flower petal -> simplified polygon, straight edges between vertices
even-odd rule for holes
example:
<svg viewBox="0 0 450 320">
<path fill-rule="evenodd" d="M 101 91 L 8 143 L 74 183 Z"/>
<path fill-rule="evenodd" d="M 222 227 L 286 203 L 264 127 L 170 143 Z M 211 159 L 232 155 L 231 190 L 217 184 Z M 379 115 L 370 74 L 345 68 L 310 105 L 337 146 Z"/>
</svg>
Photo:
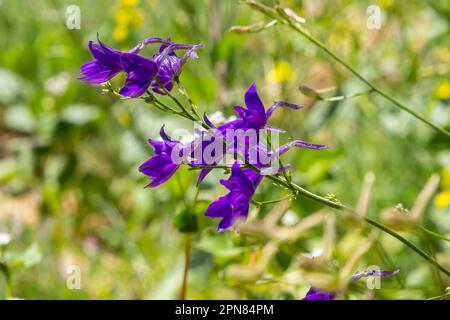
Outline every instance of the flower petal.
<svg viewBox="0 0 450 320">
<path fill-rule="evenodd" d="M 256 85 L 257 84 L 253 83 L 252 84 L 249 88 L 245 94 L 245 103 L 248 109 L 248 110 L 252 110 L 256 111 L 259 116 L 261 121 L 265 123 L 266 119 L 266 114 L 264 106 L 258 94 Z"/>
<path fill-rule="evenodd" d="M 270 107 L 269 108 L 266 113 L 267 119 L 272 115 L 273 111 L 279 107 L 287 107 L 296 110 L 303 108 L 303 106 L 301 106 L 283 101 L 277 101 Z"/>
<path fill-rule="evenodd" d="M 205 215 L 206 216 L 210 218 L 224 218 L 224 217 L 232 214 L 232 209 L 228 195 L 226 195 L 221 197 L 217 200 L 210 204 L 206 210 Z"/>
<path fill-rule="evenodd" d="M 333 300 L 335 297 L 335 293 L 321 290 L 313 288 L 310 288 L 303 300 Z"/>
<path fill-rule="evenodd" d="M 147 89 L 154 77 L 157 71 L 157 67 L 154 61 L 138 55 L 131 53 L 125 53 L 121 55 L 121 63 L 123 67 L 128 74 L 124 86 L 120 89 L 119 94 L 126 96 L 133 97 L 137 97 L 143 94 Z"/>
</svg>

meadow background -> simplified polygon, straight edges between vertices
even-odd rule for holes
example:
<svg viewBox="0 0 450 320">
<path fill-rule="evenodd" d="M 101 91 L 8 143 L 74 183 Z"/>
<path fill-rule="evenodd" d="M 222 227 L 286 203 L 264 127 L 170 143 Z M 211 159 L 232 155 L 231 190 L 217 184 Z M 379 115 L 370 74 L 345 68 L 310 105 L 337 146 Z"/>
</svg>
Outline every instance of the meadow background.
<svg viewBox="0 0 450 320">
<path fill-rule="evenodd" d="M 193 129 L 191 123 L 163 114 L 139 100 L 122 100 L 77 80 L 80 66 L 91 58 L 87 45 L 99 33 L 102 41 L 115 48 L 128 51 L 139 41 L 150 36 L 171 37 L 174 42 L 203 43 L 198 60 L 189 61 L 180 78 L 201 111 L 233 115 L 232 106 L 243 103 L 244 91 L 255 81 L 266 106 L 279 99 L 306 106 L 302 111 L 278 110 L 270 122 L 289 130 L 285 136 L 330 145 L 326 151 L 292 150 L 284 158 L 293 165 L 293 180 L 320 194 L 334 194 L 342 202 L 356 206 L 364 179 L 375 177 L 367 215 L 401 227 L 389 214 L 379 215 L 385 208 L 411 208 L 424 185 L 434 173 L 440 179 L 416 222 L 447 237 L 450 233 L 450 142 L 427 126 L 374 94 L 336 101 L 325 101 L 306 96 L 298 89 L 301 84 L 315 89 L 334 88 L 327 96 L 347 95 L 367 90 L 361 82 L 294 31 L 279 25 L 258 33 L 231 33 L 229 27 L 265 21 L 262 15 L 233 0 L 12 1 L 2 0 L 0 6 L 0 271 L 0 298 L 38 299 L 178 299 L 184 264 L 184 247 L 187 236 L 192 240 L 187 295 L 189 299 L 300 299 L 312 284 L 338 272 L 371 234 L 371 228 L 360 230 L 339 214 L 325 210 L 325 221 L 283 242 L 274 243 L 266 231 L 255 235 L 230 231 L 218 234 L 214 231 L 218 222 L 202 216 L 207 204 L 226 192 L 216 181 L 224 176 L 219 170 L 206 180 L 199 195 L 200 203 L 195 212 L 199 230 L 189 235 L 178 230 L 173 219 L 195 195 L 196 173 L 182 168 L 168 183 L 156 189 L 143 189 L 148 180 L 136 168 L 152 154 L 146 138 L 155 137 L 163 123 L 169 132 L 177 128 Z M 305 27 L 374 83 L 442 126 L 449 129 L 450 8 L 447 1 L 375 0 L 371 1 L 279 0 L 307 20 Z M 377 241 L 356 263 L 359 271 L 373 264 L 389 270 L 401 268 L 401 275 L 383 280 L 381 290 L 366 290 L 363 282 L 345 293 L 348 299 L 423 299 L 443 294 L 450 280 L 396 240 L 376 233 Z M 279 226 L 294 224 L 317 212 L 322 207 L 300 196 L 295 200 L 252 210 L 250 225 L 272 217 L 282 217 Z M 450 268 L 450 243 L 406 228 L 401 233 Z M 369 30 L 366 26 L 368 5 L 378 5 L 383 13 L 381 30 Z M 81 10 L 81 29 L 71 30 L 66 27 L 66 8 L 76 4 Z M 265 181 L 254 199 L 264 201 L 282 197 L 285 193 Z M 323 253 L 325 247 L 328 257 L 319 268 L 303 262 L 304 254 Z M 67 287 L 67 279 L 79 266 L 82 287 L 77 291 Z M 112 81 L 117 88 L 121 79 Z"/>
</svg>

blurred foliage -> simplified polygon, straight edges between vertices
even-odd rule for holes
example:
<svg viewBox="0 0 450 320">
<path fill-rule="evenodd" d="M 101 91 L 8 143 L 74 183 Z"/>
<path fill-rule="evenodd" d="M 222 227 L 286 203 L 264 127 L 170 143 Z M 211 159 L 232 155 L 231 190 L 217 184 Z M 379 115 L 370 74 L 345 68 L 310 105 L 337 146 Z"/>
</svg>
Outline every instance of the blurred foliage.
<svg viewBox="0 0 450 320">
<path fill-rule="evenodd" d="M 230 33 L 230 27 L 265 21 L 263 16 L 236 1 L 202 0 L 130 0 L 110 1 L 64 0 L 22 1 L 2 0 L 0 8 L 0 230 L 13 238 L 0 253 L 1 264 L 8 265 L 13 292 L 7 293 L 6 277 L 0 277 L 0 295 L 27 298 L 165 299 L 178 297 L 184 265 L 184 235 L 178 231 L 194 231 L 187 297 L 208 299 L 233 298 L 300 299 L 312 283 L 331 287 L 337 273 L 373 234 L 365 229 L 355 229 L 339 215 L 325 215 L 322 222 L 290 238 L 275 241 L 232 231 L 216 234 L 216 222 L 201 215 L 209 202 L 226 192 L 216 181 L 224 175 L 219 170 L 206 179 L 194 209 L 196 172 L 181 169 L 167 184 L 156 189 L 144 189 L 147 180 L 136 168 L 152 154 L 145 140 L 156 135 L 163 122 L 169 132 L 178 128 L 192 129 L 190 123 L 162 114 L 142 102 L 101 94 L 101 89 L 78 82 L 80 65 L 91 58 L 86 44 L 98 34 L 105 43 L 127 51 L 140 40 L 150 36 L 171 37 L 175 42 L 204 43 L 197 60 L 188 62 L 180 79 L 202 111 L 209 113 L 220 110 L 227 116 L 233 115 L 232 105 L 242 104 L 244 91 L 255 81 L 267 106 L 274 100 L 285 100 L 305 105 L 302 111 L 278 110 L 272 124 L 281 124 L 289 132 L 282 138 L 293 137 L 330 145 L 326 151 L 294 150 L 285 157 L 294 165 L 293 180 L 320 194 L 334 193 L 340 201 L 356 205 L 365 174 L 370 171 L 375 177 L 367 215 L 377 218 L 382 210 L 401 204 L 410 209 L 421 189 L 433 172 L 443 176 L 436 195 L 419 218 L 420 225 L 445 235 L 450 235 L 449 187 L 450 153 L 448 141 L 415 119 L 372 94 L 333 102 L 304 95 L 298 88 L 302 85 L 317 90 L 333 88 L 328 96 L 349 95 L 366 90 L 360 82 L 299 35 L 283 26 L 274 26 L 259 33 Z M 308 29 L 364 75 L 441 126 L 450 128 L 449 93 L 450 39 L 447 1 L 371 1 L 279 0 L 305 19 Z M 351 269 L 363 269 L 374 264 L 384 269 L 401 268 L 399 279 L 383 278 L 381 290 L 367 292 L 361 281 L 344 293 L 347 299 L 377 298 L 398 299 L 424 298 L 441 295 L 450 281 L 391 237 L 376 235 L 377 240 L 370 244 Z M 272 204 L 252 212 L 248 226 L 275 215 L 281 218 L 280 226 L 289 226 L 292 221 L 305 221 L 321 207 L 307 199 L 296 198 L 280 214 Z M 450 243 L 405 231 L 407 237 L 450 268 Z M 384 15 L 381 30 L 366 29 L 367 6 L 378 3 Z M 81 30 L 66 28 L 66 8 L 73 3 L 81 8 Z M 259 201 L 281 198 L 284 193 L 266 181 L 254 197 Z M 72 264 L 81 267 L 81 290 L 66 288 L 67 270 Z M 302 260 L 303 255 L 324 254 L 324 247 L 329 249 L 328 263 L 315 266 Z M 334 246 L 324 246 L 332 233 Z M 122 79 L 112 81 L 116 88 Z"/>
</svg>

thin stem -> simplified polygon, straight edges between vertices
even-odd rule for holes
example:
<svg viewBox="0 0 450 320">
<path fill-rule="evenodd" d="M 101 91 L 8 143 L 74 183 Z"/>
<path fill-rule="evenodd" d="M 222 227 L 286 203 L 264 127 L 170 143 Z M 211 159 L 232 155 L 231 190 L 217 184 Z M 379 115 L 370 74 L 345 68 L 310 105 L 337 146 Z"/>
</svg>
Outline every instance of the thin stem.
<svg viewBox="0 0 450 320">
<path fill-rule="evenodd" d="M 182 182 L 180 177 L 178 173 L 175 173 L 175 178 L 177 182 L 178 186 L 180 190 L 180 197 L 186 204 L 186 200 L 185 193 L 186 195 L 185 189 Z"/>
<path fill-rule="evenodd" d="M 160 87 L 168 97 L 170 97 L 179 107 L 188 118 L 193 121 L 197 121 L 186 109 L 181 102 L 170 93 L 163 85 L 160 81 L 161 80 L 156 79 Z"/>
<path fill-rule="evenodd" d="M 181 113 L 164 104 L 157 99 L 154 94 L 147 90 L 147 92 L 148 96 L 143 98 L 145 101 L 145 102 L 153 104 L 159 109 L 163 111 L 167 111 L 176 114 L 185 116 Z"/>
<path fill-rule="evenodd" d="M 187 170 L 191 171 L 195 170 L 210 169 L 220 169 L 231 170 L 231 166 L 223 165 L 213 165 L 215 166 L 207 165 L 203 165 L 195 166 L 193 165 Z"/>
<path fill-rule="evenodd" d="M 329 49 L 328 49 L 326 45 L 312 35 L 298 24 L 293 22 L 290 17 L 287 16 L 283 8 L 279 7 L 275 11 L 273 8 L 262 5 L 252 0 L 247 0 L 246 3 L 257 10 L 263 13 L 267 16 L 273 19 L 277 19 L 281 23 L 288 24 L 291 28 L 295 30 L 325 52 L 332 58 L 343 66 L 354 75 L 368 86 L 374 91 L 395 105 L 419 119 L 447 137 L 450 137 L 450 132 L 434 124 L 417 112 L 411 109 L 388 94 L 381 89 L 377 87 L 363 76 L 355 69 L 348 64 L 341 58 Z"/>
<path fill-rule="evenodd" d="M 290 194 L 286 196 L 278 199 L 271 200 L 265 201 L 261 201 L 251 200 L 251 201 L 255 206 L 259 207 L 265 205 L 277 203 L 292 198 L 292 195 Z"/>
<path fill-rule="evenodd" d="M 341 100 L 353 98 L 358 97 L 363 95 L 367 95 L 373 92 L 373 89 L 370 89 L 370 90 L 346 95 L 340 96 L 331 97 L 327 98 L 323 98 L 324 101 L 332 102 L 335 101 L 341 101 Z"/>
<path fill-rule="evenodd" d="M 436 259 L 435 251 L 433 247 L 430 243 L 429 238 L 428 240 L 429 235 L 425 233 L 424 233 L 419 236 L 422 240 L 422 242 L 430 253 L 430 255 L 435 261 Z M 445 289 L 445 285 L 441 276 L 438 269 L 435 266 L 433 269 L 433 274 L 436 282 L 439 288 Z"/>
<path fill-rule="evenodd" d="M 416 226 L 424 232 L 432 236 L 448 242 L 450 242 L 450 239 L 442 235 L 432 231 L 426 228 L 419 225 Z"/>
<path fill-rule="evenodd" d="M 175 79 L 175 80 L 180 92 L 187 100 L 190 106 L 192 112 L 194 112 L 194 113 L 199 120 L 202 118 L 198 111 L 198 109 L 197 107 L 193 102 L 185 88 L 182 85 L 177 76 Z"/>
<path fill-rule="evenodd" d="M 185 248 L 184 252 L 185 256 L 185 263 L 183 273 L 182 285 L 180 295 L 180 300 L 185 300 L 186 298 L 188 279 L 188 274 L 190 262 L 191 246 L 191 236 L 187 234 L 185 242 Z"/>
<path fill-rule="evenodd" d="M 448 293 L 447 293 L 437 296 L 430 298 L 426 299 L 429 300 L 440 300 L 445 298 L 450 297 L 450 292 Z"/>
<path fill-rule="evenodd" d="M 375 241 L 375 247 L 382 260 L 384 260 L 384 263 L 388 265 L 390 269 L 395 269 L 395 266 L 379 239 L 378 239 L 376 240 Z M 394 277 L 402 288 L 406 288 L 405 283 L 402 276 L 401 272 Z"/>
<path fill-rule="evenodd" d="M 450 271 L 446 269 L 446 268 L 442 266 L 429 255 L 418 247 L 408 240 L 404 238 L 394 231 L 380 223 L 376 221 L 369 218 L 364 218 L 368 223 L 372 225 L 389 234 L 399 240 L 406 245 L 411 249 L 421 256 L 431 264 L 435 266 L 442 272 L 449 277 L 450 277 Z"/>
</svg>

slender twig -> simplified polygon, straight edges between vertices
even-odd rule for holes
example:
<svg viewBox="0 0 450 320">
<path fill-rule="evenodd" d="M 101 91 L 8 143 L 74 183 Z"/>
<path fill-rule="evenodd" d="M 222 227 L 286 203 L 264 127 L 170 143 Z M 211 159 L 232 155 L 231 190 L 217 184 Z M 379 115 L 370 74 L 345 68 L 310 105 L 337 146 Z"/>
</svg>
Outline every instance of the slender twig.
<svg viewBox="0 0 450 320">
<path fill-rule="evenodd" d="M 291 194 L 290 194 L 286 196 L 281 198 L 272 200 L 264 201 L 259 201 L 253 200 L 251 201 L 255 206 L 260 207 L 264 205 L 272 204 L 280 202 L 286 200 L 290 199 L 294 196 Z"/>
<path fill-rule="evenodd" d="M 187 91 L 182 85 L 177 76 L 175 79 L 175 81 L 178 87 L 179 91 L 187 100 L 189 104 L 191 109 L 199 120 L 202 118 L 198 111 L 198 109 L 196 105 L 194 104 Z"/>
<path fill-rule="evenodd" d="M 190 119 L 191 120 L 196 121 L 199 119 L 195 119 L 187 110 L 179 100 L 174 97 L 164 86 L 158 78 L 156 78 L 156 80 L 158 83 L 160 87 L 168 97 L 174 101 L 186 116 L 186 117 Z"/>
<path fill-rule="evenodd" d="M 429 300 L 440 300 L 445 298 L 450 297 L 450 292 L 437 296 L 430 298 L 426 299 Z"/>
<path fill-rule="evenodd" d="M 284 8 L 280 7 L 272 8 L 259 3 L 253 0 L 245 0 L 245 3 L 251 7 L 261 12 L 272 19 L 277 19 L 281 24 L 286 24 L 299 33 L 325 52 L 333 59 L 344 67 L 369 87 L 375 92 L 398 107 L 409 113 L 444 135 L 450 138 L 450 132 L 434 124 L 422 115 L 400 102 L 390 95 L 375 85 L 337 55 L 333 52 L 323 43 L 311 34 L 298 23 L 292 20 L 292 18 L 286 14 Z"/>
<path fill-rule="evenodd" d="M 450 242 L 450 238 L 448 238 L 442 235 L 432 231 L 422 226 L 418 225 L 416 226 L 421 229 L 424 232 L 432 236 L 448 242 Z"/>
</svg>

